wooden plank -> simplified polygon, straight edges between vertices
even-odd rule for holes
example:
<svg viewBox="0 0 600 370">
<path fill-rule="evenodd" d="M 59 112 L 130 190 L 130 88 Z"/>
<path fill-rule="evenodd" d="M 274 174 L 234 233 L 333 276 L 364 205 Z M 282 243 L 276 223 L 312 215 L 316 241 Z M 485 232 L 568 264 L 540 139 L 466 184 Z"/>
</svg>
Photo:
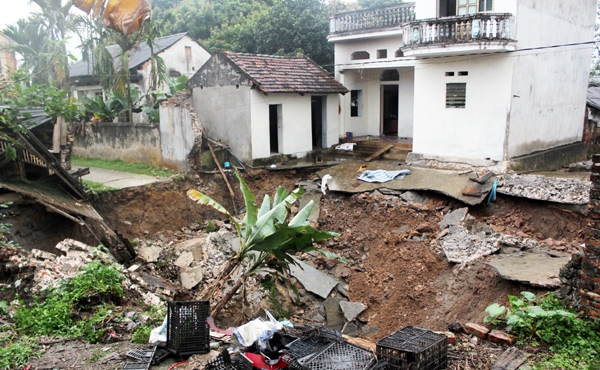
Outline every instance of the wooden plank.
<svg viewBox="0 0 600 370">
<path fill-rule="evenodd" d="M 384 153 L 393 147 L 394 146 L 390 144 L 378 151 L 364 160 L 367 162 L 368 162 Z"/>
<path fill-rule="evenodd" d="M 502 353 L 490 370 L 515 370 L 519 368 L 525 361 L 530 355 L 526 353 L 522 352 L 515 347 L 510 347 Z"/>
</svg>

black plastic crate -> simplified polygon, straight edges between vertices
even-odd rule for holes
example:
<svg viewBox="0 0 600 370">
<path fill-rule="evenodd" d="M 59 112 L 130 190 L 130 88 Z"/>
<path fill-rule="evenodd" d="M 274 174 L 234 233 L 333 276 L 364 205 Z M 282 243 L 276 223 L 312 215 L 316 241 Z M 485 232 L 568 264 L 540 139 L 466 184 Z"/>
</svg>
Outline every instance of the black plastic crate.
<svg viewBox="0 0 600 370">
<path fill-rule="evenodd" d="M 167 322 L 168 320 L 166 349 L 170 352 L 178 356 L 187 356 L 197 354 L 204 354 L 210 352 L 210 330 L 207 323 L 207 319 L 210 313 L 209 301 L 202 300 L 200 301 L 180 301 L 168 302 Z"/>
<path fill-rule="evenodd" d="M 388 368 L 395 370 L 439 370 L 446 369 L 447 365 L 447 348 L 448 342 L 446 336 L 429 330 L 408 326 L 384 338 L 376 343 L 376 354 L 379 360 L 384 360 L 388 362 Z"/>
<path fill-rule="evenodd" d="M 367 350 L 345 342 L 335 341 L 318 353 L 311 357 L 306 361 L 302 363 L 303 367 L 313 370 L 335 370 L 339 369 L 350 370 L 366 370 L 375 362 L 375 358 L 371 352 Z"/>
</svg>

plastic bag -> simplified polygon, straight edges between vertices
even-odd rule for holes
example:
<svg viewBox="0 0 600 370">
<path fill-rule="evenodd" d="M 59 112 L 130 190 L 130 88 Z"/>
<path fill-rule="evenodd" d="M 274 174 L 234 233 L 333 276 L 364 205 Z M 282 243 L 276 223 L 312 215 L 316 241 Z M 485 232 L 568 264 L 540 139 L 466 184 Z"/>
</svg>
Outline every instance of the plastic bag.
<svg viewBox="0 0 600 370">
<path fill-rule="evenodd" d="M 267 311 L 266 311 L 269 321 L 266 321 L 261 318 L 255 319 L 237 328 L 234 332 L 234 334 L 242 346 L 247 347 L 251 346 L 255 341 L 259 350 L 264 350 L 267 346 L 268 340 L 271 339 L 274 333 L 282 328 L 282 325 Z"/>
<path fill-rule="evenodd" d="M 167 340 L 167 332 L 166 330 L 168 325 L 167 316 L 165 316 L 165 318 L 163 322 L 159 327 L 152 329 L 149 339 L 148 343 L 156 345 L 162 345 L 166 344 Z"/>
</svg>

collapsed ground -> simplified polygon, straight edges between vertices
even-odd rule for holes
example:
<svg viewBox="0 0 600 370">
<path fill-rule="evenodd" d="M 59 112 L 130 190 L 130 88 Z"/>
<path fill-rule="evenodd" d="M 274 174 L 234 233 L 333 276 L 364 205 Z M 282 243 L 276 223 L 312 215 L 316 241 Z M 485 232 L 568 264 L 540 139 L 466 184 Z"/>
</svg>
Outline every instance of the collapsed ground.
<svg viewBox="0 0 600 370">
<path fill-rule="evenodd" d="M 439 232 L 438 223 L 447 212 L 465 205 L 439 194 L 420 193 L 429 200 L 425 204 L 415 205 L 400 201 L 399 197 L 376 192 L 353 195 L 329 193 L 322 198 L 318 228 L 339 233 L 340 237 L 324 242 L 321 246 L 348 258 L 346 266 L 320 257 L 313 261 L 316 267 L 334 274 L 347 283 L 348 299 L 369 306 L 358 319 L 367 328 L 360 335 L 374 342 L 397 330 L 410 325 L 444 332 L 451 323 L 482 322 L 485 307 L 494 302 L 506 304 L 508 294 L 516 295 L 525 290 L 540 294 L 546 291 L 501 279 L 496 272 L 481 260 L 460 266 L 448 263 L 436 240 Z M 178 284 L 178 268 L 170 263 L 178 253 L 167 249 L 178 242 L 196 236 L 210 220 L 224 220 L 222 215 L 192 202 L 184 194 L 191 186 L 199 189 L 232 210 L 233 206 L 225 183 L 220 175 L 202 174 L 144 187 L 101 194 L 94 203 L 109 225 L 131 240 L 137 240 L 142 246 L 147 240 L 161 245 L 167 250 L 161 254 L 162 263 L 142 264 L 144 270 Z M 486 223 L 493 231 L 535 239 L 558 251 L 569 252 L 577 250 L 583 241 L 582 231 L 586 223 L 584 215 L 559 209 L 545 203 L 498 195 L 496 203 L 469 208 L 469 214 L 475 218 L 475 224 Z M 34 226 L 38 219 L 48 224 L 61 224 L 40 210 L 32 211 L 30 207 L 21 207 L 22 217 L 16 217 L 11 222 L 22 246 L 29 249 L 45 246 L 66 237 L 85 236 L 83 231 L 70 232 L 64 228 Z M 266 194 L 273 194 L 279 184 L 291 192 L 299 181 L 318 180 L 313 171 L 303 170 L 277 171 L 251 170 L 243 176 L 260 200 Z M 222 327 L 239 325 L 263 314 L 258 303 L 242 309 L 235 304 L 228 307 L 218 320 Z M 315 302 L 286 303 L 295 320 L 302 321 L 315 315 Z M 37 368 L 53 368 L 56 359 L 44 362 L 44 357 L 35 363 Z M 241 194 L 237 191 L 235 201 L 238 208 L 243 204 Z M 74 352 L 82 353 L 81 344 L 71 343 Z M 193 290 L 177 298 L 193 299 Z M 108 361 L 106 368 L 115 368 L 115 362 Z M 85 367 L 86 359 L 82 358 L 78 365 Z M 113 360 L 122 362 L 124 358 L 118 356 Z M 238 191 L 232 175 L 230 180 Z"/>
</svg>

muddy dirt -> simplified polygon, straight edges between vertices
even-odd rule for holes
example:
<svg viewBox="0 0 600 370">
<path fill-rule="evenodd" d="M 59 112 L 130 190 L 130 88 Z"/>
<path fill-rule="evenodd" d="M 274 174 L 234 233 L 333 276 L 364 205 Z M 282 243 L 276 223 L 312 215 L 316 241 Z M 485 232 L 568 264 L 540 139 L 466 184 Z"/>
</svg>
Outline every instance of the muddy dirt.
<svg viewBox="0 0 600 370">
<path fill-rule="evenodd" d="M 321 246 L 342 255 L 348 259 L 346 277 L 350 300 L 363 302 L 369 308 L 358 318 L 376 329 L 365 337 L 373 342 L 407 325 L 443 331 L 452 323 L 481 322 L 485 307 L 494 302 L 507 304 L 507 294 L 517 294 L 525 289 L 539 294 L 545 291 L 504 280 L 481 260 L 461 266 L 449 263 L 437 245 L 438 223 L 445 212 L 465 206 L 452 199 L 433 193 L 420 193 L 429 199 L 426 204 L 412 207 L 397 201 L 397 197 L 374 193 L 364 193 L 351 196 L 338 193 L 329 193 L 322 198 L 318 228 L 341 233 L 340 237 L 323 242 Z M 106 193 L 100 196 L 94 204 L 109 225 L 128 238 L 143 240 L 160 234 L 166 242 L 185 238 L 186 230 L 203 225 L 210 220 L 226 220 L 221 214 L 196 204 L 186 197 L 185 191 L 192 187 L 199 189 L 232 210 L 232 202 L 225 183 L 220 175 L 204 174 L 196 176 L 186 176 L 170 182 Z M 496 204 L 469 207 L 469 214 L 475 218 L 475 223 L 485 223 L 495 231 L 534 238 L 559 251 L 572 252 L 583 242 L 582 231 L 586 224 L 584 215 L 555 208 L 547 204 L 499 195 Z M 243 175 L 260 202 L 265 194 L 273 194 L 277 186 L 282 185 L 290 192 L 298 181 L 317 178 L 315 169 L 282 171 L 251 170 Z M 32 369 L 51 368 L 57 359 L 48 354 L 47 368 L 42 357 Z M 242 196 L 232 175 L 230 180 L 236 192 L 236 207 L 242 207 Z M 335 263 L 317 259 L 316 265 L 323 269 L 331 269 Z M 88 368 L 85 359 L 74 364 L 74 368 Z M 115 368 L 115 362 L 102 366 L 97 363 L 94 368 Z M 175 280 L 178 276 L 167 269 L 164 274 Z M 62 233 L 57 233 L 51 240 L 63 238 Z"/>
</svg>

